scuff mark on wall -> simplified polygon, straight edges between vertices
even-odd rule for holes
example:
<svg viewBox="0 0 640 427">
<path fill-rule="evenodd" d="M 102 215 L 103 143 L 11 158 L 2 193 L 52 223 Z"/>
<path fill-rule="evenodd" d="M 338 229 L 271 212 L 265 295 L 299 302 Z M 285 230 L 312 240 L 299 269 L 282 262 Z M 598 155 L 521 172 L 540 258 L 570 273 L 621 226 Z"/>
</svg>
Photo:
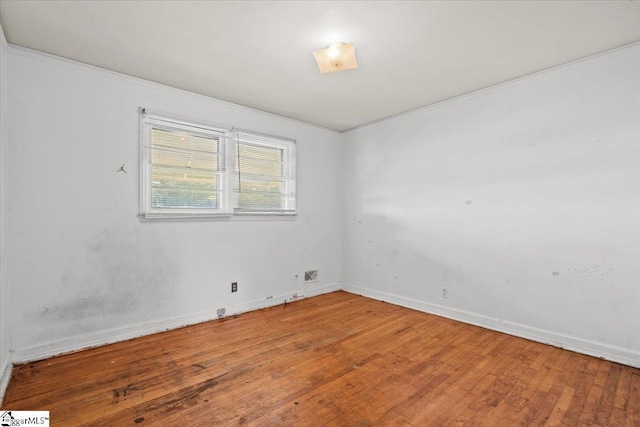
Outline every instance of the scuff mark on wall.
<svg viewBox="0 0 640 427">
<path fill-rule="evenodd" d="M 175 260 L 166 254 L 162 246 L 161 237 L 156 234 L 146 233 L 139 227 L 111 227 L 103 230 L 87 242 L 86 258 L 87 268 L 82 270 L 73 267 L 77 262 L 71 261 L 67 269 L 58 280 L 69 292 L 65 301 L 54 301 L 43 307 L 37 308 L 37 317 L 47 323 L 68 323 L 69 330 L 82 331 L 92 329 L 91 324 L 110 318 L 144 319 L 144 313 L 153 310 L 167 306 L 172 303 L 172 298 L 177 292 L 176 285 L 180 276 L 180 269 Z"/>
<path fill-rule="evenodd" d="M 127 296 L 131 297 L 124 302 L 109 298 L 105 296 L 95 295 L 97 296 L 81 297 L 71 301 L 54 305 L 50 307 L 44 307 L 40 309 L 39 317 L 49 319 L 53 318 L 66 321 L 69 320 L 81 320 L 89 317 L 94 316 L 98 313 L 103 313 L 107 312 L 114 313 L 120 313 L 128 311 L 132 308 L 135 298 L 132 294 Z"/>
</svg>

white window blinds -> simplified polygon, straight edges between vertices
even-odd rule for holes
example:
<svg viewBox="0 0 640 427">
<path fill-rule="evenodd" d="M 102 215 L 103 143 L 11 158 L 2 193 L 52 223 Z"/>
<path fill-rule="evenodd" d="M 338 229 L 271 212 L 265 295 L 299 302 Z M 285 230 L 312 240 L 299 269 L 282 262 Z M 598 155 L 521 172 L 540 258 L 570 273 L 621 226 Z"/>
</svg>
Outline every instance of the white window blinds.
<svg viewBox="0 0 640 427">
<path fill-rule="evenodd" d="M 226 167 L 227 131 L 198 124 L 189 123 L 146 113 L 142 111 L 141 117 L 141 215 L 146 218 L 161 217 L 181 217 L 225 214 L 228 210 L 226 187 Z"/>
<path fill-rule="evenodd" d="M 145 219 L 171 219 L 249 215 L 258 216 L 292 216 L 296 214 L 296 153 L 294 140 L 242 130 L 234 130 L 202 124 L 154 113 L 140 108 L 140 218 Z"/>
<path fill-rule="evenodd" d="M 292 215 L 296 213 L 296 177 L 295 154 L 295 141 L 287 139 L 241 130 L 236 130 L 235 135 L 236 143 L 235 148 L 233 182 L 233 197 L 234 213 L 241 214 L 263 214 Z"/>
</svg>

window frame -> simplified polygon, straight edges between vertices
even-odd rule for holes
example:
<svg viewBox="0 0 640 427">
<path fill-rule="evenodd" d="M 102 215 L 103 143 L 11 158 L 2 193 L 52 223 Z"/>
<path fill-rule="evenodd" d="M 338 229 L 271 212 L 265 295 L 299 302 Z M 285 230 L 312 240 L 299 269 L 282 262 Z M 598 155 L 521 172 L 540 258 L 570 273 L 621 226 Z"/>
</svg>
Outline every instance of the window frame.
<svg viewBox="0 0 640 427">
<path fill-rule="evenodd" d="M 233 193 L 231 198 L 233 206 L 233 213 L 237 216 L 258 215 L 267 216 L 293 216 L 297 215 L 297 208 L 296 203 L 297 197 L 296 156 L 296 141 L 292 139 L 283 138 L 256 132 L 236 129 L 234 133 L 234 142 L 232 147 L 229 151 L 234 160 L 228 164 L 234 167 L 229 167 L 232 182 L 229 186 Z M 279 209 L 255 209 L 239 207 L 240 184 L 242 171 L 237 171 L 235 161 L 239 158 L 238 151 L 241 144 L 253 146 L 259 148 L 273 149 L 282 151 L 282 158 L 283 168 L 282 175 L 277 179 L 282 181 L 285 188 L 282 194 L 285 199 L 285 206 Z"/>
<path fill-rule="evenodd" d="M 226 167 L 228 160 L 227 148 L 230 130 L 220 127 L 195 122 L 145 111 L 141 108 L 140 115 L 140 218 L 144 220 L 161 219 L 179 219 L 217 217 L 229 215 L 229 200 L 226 182 L 228 178 Z M 152 134 L 154 129 L 203 138 L 217 138 L 218 169 L 214 171 L 216 178 L 216 190 L 218 194 L 216 201 L 217 208 L 199 208 L 169 207 L 163 208 L 153 207 L 152 197 L 153 193 L 153 155 Z"/>
<path fill-rule="evenodd" d="M 140 168 L 139 217 L 141 221 L 156 220 L 194 220 L 198 219 L 213 220 L 244 220 L 295 219 L 297 212 L 296 141 L 294 140 L 225 126 L 205 124 L 173 115 L 149 111 L 141 107 L 139 111 L 139 163 Z M 152 198 L 153 192 L 152 135 L 153 129 L 172 132 L 184 133 L 198 137 L 217 137 L 219 157 L 216 174 L 217 208 L 177 207 L 159 208 L 153 207 Z M 242 139 L 244 134 L 256 138 L 250 142 L 261 147 L 282 150 L 283 175 L 279 178 L 284 184 L 282 209 L 249 209 L 239 207 L 240 176 L 243 171 L 237 172 L 235 163 L 240 145 L 248 143 Z"/>
</svg>

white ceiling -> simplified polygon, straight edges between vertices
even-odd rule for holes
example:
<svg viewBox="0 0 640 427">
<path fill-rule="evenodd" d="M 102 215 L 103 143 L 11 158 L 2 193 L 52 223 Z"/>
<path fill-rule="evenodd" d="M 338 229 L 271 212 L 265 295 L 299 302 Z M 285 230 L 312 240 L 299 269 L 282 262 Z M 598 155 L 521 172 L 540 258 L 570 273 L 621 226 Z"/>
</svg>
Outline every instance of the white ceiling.
<svg viewBox="0 0 640 427">
<path fill-rule="evenodd" d="M 8 42 L 145 79 L 341 131 L 361 125 L 640 40 L 640 1 L 432 1 L 426 2 L 376 1 L 362 2 L 294 1 L 22 1 L 0 0 L 0 20 Z M 359 69 L 323 75 L 318 71 L 311 51 L 339 41 L 354 43 Z"/>
</svg>

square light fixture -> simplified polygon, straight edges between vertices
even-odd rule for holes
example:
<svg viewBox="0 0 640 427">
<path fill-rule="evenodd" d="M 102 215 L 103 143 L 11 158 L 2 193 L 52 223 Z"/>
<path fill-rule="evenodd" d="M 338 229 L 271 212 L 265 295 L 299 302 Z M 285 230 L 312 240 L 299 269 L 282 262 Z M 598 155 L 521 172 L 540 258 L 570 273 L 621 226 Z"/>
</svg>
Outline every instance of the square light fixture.
<svg viewBox="0 0 640 427">
<path fill-rule="evenodd" d="M 353 44 L 338 43 L 334 44 L 331 44 L 328 48 L 312 51 L 318 65 L 319 69 L 322 74 L 334 72 L 354 69 L 358 67 L 356 59 Z"/>
</svg>

